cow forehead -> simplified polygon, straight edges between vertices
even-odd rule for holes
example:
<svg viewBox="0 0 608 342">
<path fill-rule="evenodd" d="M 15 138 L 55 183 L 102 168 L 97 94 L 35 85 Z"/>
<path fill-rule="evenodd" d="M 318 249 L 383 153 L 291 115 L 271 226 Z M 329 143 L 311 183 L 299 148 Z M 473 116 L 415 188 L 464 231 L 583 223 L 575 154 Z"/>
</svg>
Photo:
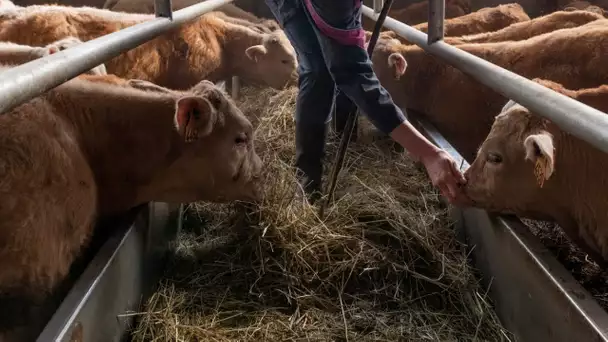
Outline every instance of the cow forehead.
<svg viewBox="0 0 608 342">
<path fill-rule="evenodd" d="M 295 50 L 291 44 L 289 40 L 285 34 L 282 30 L 278 30 L 268 34 L 266 41 L 267 42 L 273 39 L 277 39 L 279 43 L 280 44 L 276 44 L 276 45 L 289 54 L 294 56 L 295 58 Z"/>
</svg>

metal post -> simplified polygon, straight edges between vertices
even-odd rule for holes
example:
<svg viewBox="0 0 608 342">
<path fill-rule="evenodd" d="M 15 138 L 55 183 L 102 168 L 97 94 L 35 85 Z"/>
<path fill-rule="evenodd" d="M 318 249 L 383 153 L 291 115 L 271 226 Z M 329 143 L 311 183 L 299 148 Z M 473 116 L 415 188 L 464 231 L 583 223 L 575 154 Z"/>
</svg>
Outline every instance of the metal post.
<svg viewBox="0 0 608 342">
<path fill-rule="evenodd" d="M 238 76 L 232 76 L 231 93 L 232 94 L 231 97 L 235 100 L 238 98 L 240 90 L 240 80 Z"/>
<path fill-rule="evenodd" d="M 172 1 L 170 0 L 154 0 L 155 9 L 155 13 L 156 17 L 160 17 L 165 18 L 172 19 Z"/>
<path fill-rule="evenodd" d="M 232 2 L 232 0 L 208 0 L 172 13 L 173 21 L 166 18 L 156 18 L 92 40 L 83 43 L 56 53 L 4 71 L 0 73 L 0 113 L 3 113 L 83 73 L 128 50 L 136 47 L 187 22 L 191 21 L 203 14 L 211 11 L 218 7 Z"/>
<path fill-rule="evenodd" d="M 482 84 L 538 114 L 550 120 L 562 129 L 591 144 L 604 152 L 608 153 L 608 114 L 588 106 L 566 96 L 553 91 L 539 84 L 450 45 L 442 41 L 439 41 L 429 45 L 426 34 L 412 27 L 391 18 L 386 18 L 384 26 L 410 42 L 419 46 L 430 54 L 436 56 L 475 79 Z M 363 14 L 374 20 L 375 15 L 370 7 L 363 6 L 362 10 Z"/>
<path fill-rule="evenodd" d="M 380 13 L 382 8 L 383 8 L 384 2 L 384 0 L 373 0 L 373 8 L 375 13 Z"/>
<path fill-rule="evenodd" d="M 443 39 L 444 35 L 445 4 L 445 0 L 429 0 L 429 6 L 428 29 L 428 38 L 427 42 L 429 45 L 433 43 Z"/>
</svg>

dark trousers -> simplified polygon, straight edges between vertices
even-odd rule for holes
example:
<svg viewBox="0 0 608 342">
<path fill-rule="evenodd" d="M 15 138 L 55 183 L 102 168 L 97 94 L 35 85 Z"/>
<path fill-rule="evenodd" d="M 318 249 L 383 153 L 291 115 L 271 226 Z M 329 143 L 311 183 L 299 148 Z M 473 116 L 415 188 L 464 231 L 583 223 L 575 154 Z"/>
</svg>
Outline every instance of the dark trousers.
<svg viewBox="0 0 608 342">
<path fill-rule="evenodd" d="M 310 188 L 319 188 L 321 180 L 323 150 L 325 138 L 325 128 L 332 110 L 334 94 L 339 87 L 340 91 L 337 101 L 335 120 L 337 131 L 342 129 L 349 112 L 357 106 L 367 115 L 375 126 L 385 134 L 389 134 L 406 119 L 403 112 L 394 104 L 390 95 L 381 85 L 373 70 L 371 61 L 365 48 L 365 34 L 361 27 L 361 0 L 266 0 L 267 4 L 283 28 L 298 55 L 299 89 L 295 115 L 296 125 L 296 166 L 304 176 L 304 182 L 311 182 Z"/>
<path fill-rule="evenodd" d="M 300 0 L 268 0 L 267 3 L 277 19 L 282 25 L 298 56 L 299 92 L 297 97 L 295 117 L 296 127 L 296 158 L 295 165 L 299 172 L 303 184 L 307 192 L 320 189 L 327 123 L 333 116 L 333 122 L 331 126 L 335 132 L 341 133 L 349 115 L 356 107 L 352 101 L 342 92 L 338 90 L 326 63 L 330 64 L 339 61 L 324 58 L 324 56 L 340 56 L 331 52 L 332 47 L 338 44 L 331 39 L 320 34 Z M 334 104 L 335 94 L 337 98 Z"/>
</svg>

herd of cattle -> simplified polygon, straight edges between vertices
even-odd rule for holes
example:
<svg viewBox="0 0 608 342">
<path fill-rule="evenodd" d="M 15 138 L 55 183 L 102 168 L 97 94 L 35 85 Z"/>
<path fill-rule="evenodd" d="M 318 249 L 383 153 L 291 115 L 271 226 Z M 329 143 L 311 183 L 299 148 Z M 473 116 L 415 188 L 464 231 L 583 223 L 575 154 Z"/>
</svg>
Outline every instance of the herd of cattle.
<svg viewBox="0 0 608 342">
<path fill-rule="evenodd" d="M 98 216 L 118 214 L 148 201 L 176 202 L 258 200 L 262 164 L 255 150 L 252 123 L 216 83 L 235 75 L 248 83 L 281 89 L 297 84 L 297 56 L 279 25 L 273 20 L 259 18 L 230 4 L 215 11 L 127 52 L 0 116 L 0 307 L 0 341 L 20 341 L 33 339 L 52 312 L 41 308 L 67 277 L 70 267 L 89 242 Z M 474 206 L 534 219 L 554 220 L 599 263 L 608 260 L 608 230 L 601 227 L 608 222 L 607 178 L 600 173 L 608 164 L 608 156 L 427 53 L 390 31 L 382 32 L 372 59 L 377 75 L 399 105 L 424 114 L 472 165 L 467 171 L 466 192 Z M 518 3 L 471 11 L 466 0 L 447 1 L 446 5 L 445 40 L 459 48 L 607 113 L 608 107 L 608 65 L 600 59 L 608 54 L 608 22 L 601 7 L 582 1 L 567 5 L 561 10 L 532 20 Z M 0 71 L 22 64 L 154 18 L 151 0 L 108 0 L 103 9 L 52 5 L 17 6 L 7 0 L 0 0 Z M 426 1 L 388 14 L 426 32 Z M 193 4 L 175 1 L 174 10 Z"/>
</svg>

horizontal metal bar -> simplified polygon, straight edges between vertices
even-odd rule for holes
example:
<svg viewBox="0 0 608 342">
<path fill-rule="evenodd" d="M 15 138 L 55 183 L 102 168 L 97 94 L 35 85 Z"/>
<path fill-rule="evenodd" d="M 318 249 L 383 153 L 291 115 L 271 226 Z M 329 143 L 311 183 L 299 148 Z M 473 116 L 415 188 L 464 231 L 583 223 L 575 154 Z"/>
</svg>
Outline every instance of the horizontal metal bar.
<svg viewBox="0 0 608 342">
<path fill-rule="evenodd" d="M 608 115 L 566 96 L 553 91 L 541 85 L 457 48 L 442 41 L 427 45 L 427 35 L 416 29 L 387 16 L 384 26 L 409 41 L 419 46 L 431 54 L 436 56 L 504 96 L 513 100 L 532 111 L 550 120 L 562 129 L 604 151 L 608 154 Z M 378 17 L 370 7 L 363 6 L 362 13 L 375 21 Z"/>
<path fill-rule="evenodd" d="M 155 13 L 156 17 L 161 17 L 171 19 L 173 14 L 172 11 L 172 4 L 171 0 L 154 0 L 155 9 Z"/>
<path fill-rule="evenodd" d="M 232 2 L 232 0 L 209 0 L 196 4 L 173 13 L 173 20 L 165 18 L 156 18 L 86 42 L 43 58 L 15 67 L 0 73 L 0 113 L 3 113 L 59 85 L 128 50 L 136 47 L 164 33 L 198 17 L 204 13 L 209 12 L 222 5 Z"/>
<path fill-rule="evenodd" d="M 430 0 L 429 5 L 428 30 L 428 35 L 427 44 L 430 45 L 434 43 L 443 39 L 444 35 L 445 0 Z"/>
</svg>

